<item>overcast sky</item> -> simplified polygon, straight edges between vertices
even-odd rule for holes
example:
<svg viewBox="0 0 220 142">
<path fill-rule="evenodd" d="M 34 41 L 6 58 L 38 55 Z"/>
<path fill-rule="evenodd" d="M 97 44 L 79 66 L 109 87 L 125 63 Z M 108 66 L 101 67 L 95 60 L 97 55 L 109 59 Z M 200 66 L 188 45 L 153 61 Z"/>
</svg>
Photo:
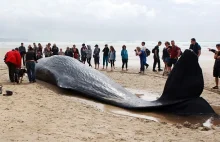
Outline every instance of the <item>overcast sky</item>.
<svg viewBox="0 0 220 142">
<path fill-rule="evenodd" d="M 188 41 L 191 37 L 195 37 L 201 41 L 220 41 L 220 0 L 0 0 L 0 38 L 24 38 L 32 40 L 74 41 L 87 40 L 157 40 L 177 40 Z"/>
</svg>

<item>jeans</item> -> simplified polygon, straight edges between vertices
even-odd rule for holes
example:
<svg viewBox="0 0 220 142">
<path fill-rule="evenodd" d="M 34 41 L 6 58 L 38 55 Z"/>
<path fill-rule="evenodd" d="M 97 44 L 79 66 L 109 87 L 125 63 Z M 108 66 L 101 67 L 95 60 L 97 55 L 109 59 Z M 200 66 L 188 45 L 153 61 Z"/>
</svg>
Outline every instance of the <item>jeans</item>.
<svg viewBox="0 0 220 142">
<path fill-rule="evenodd" d="M 161 69 L 160 64 L 160 58 L 158 56 L 158 59 L 155 55 L 154 57 L 153 70 L 155 70 L 157 63 L 158 65 L 158 69 Z"/>
<path fill-rule="evenodd" d="M 147 57 L 146 57 L 143 62 L 144 62 L 144 65 L 148 65 L 147 62 Z"/>
<path fill-rule="evenodd" d="M 106 62 L 106 68 L 108 65 L 108 56 L 103 56 L 103 65 L 104 67 Z"/>
<path fill-rule="evenodd" d="M 8 62 L 7 64 L 9 72 L 9 77 L 11 82 L 17 82 L 18 80 L 18 78 L 16 72 L 16 65 L 12 63 Z"/>
<path fill-rule="evenodd" d="M 127 70 L 128 65 L 128 59 L 122 59 L 122 69 L 123 69 L 125 65 Z"/>
<path fill-rule="evenodd" d="M 26 62 L 27 73 L 28 75 L 29 82 L 35 82 L 36 81 L 35 68 L 35 62 L 33 61 L 28 61 L 30 62 Z"/>
<path fill-rule="evenodd" d="M 88 66 L 92 66 L 91 63 L 91 58 L 87 58 L 87 63 L 90 65 Z"/>
<path fill-rule="evenodd" d="M 116 66 L 114 64 L 115 60 L 110 60 L 111 66 L 112 67 Z"/>
<path fill-rule="evenodd" d="M 144 67 L 146 63 L 146 60 L 142 60 L 141 58 L 140 63 L 141 66 L 140 71 L 143 71 L 143 73 L 145 68 Z"/>
</svg>

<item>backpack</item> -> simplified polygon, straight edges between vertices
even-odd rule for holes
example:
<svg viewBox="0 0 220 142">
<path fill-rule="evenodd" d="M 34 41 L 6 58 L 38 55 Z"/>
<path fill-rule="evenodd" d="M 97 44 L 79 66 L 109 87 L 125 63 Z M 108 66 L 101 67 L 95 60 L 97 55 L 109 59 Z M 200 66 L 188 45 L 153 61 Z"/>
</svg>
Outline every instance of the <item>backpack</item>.
<svg viewBox="0 0 220 142">
<path fill-rule="evenodd" d="M 150 56 L 150 52 L 151 53 L 149 49 L 146 49 L 146 53 L 147 57 Z"/>
<path fill-rule="evenodd" d="M 152 51 L 153 54 L 155 52 L 155 48 L 153 48 Z"/>
</svg>

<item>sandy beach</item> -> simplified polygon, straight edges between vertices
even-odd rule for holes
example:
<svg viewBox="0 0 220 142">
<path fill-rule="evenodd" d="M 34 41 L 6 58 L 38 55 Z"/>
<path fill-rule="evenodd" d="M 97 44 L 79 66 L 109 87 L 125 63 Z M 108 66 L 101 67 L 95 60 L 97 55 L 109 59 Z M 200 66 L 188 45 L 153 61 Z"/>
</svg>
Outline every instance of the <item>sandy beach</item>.
<svg viewBox="0 0 220 142">
<path fill-rule="evenodd" d="M 204 141 L 215 142 L 220 141 L 220 126 L 213 126 L 209 128 L 202 126 L 190 126 L 183 124 L 167 122 L 165 117 L 163 121 L 157 122 L 148 119 L 122 115 L 106 111 L 83 101 L 84 98 L 77 96 L 77 94 L 70 94 L 50 84 L 40 81 L 34 84 L 29 84 L 26 76 L 22 84 L 17 85 L 9 84 L 7 67 L 2 60 L 0 63 L 0 82 L 3 86 L 3 91 L 10 90 L 14 92 L 14 95 L 9 97 L 0 96 L 0 133 L 1 131 L 0 141 L 4 142 L 13 141 L 44 141 L 49 141 L 53 142 L 60 141 L 66 142 L 71 141 L 95 141 L 100 142 L 127 141 L 131 142 L 166 141 Z M 166 79 L 161 73 L 153 73 L 151 69 L 147 70 L 145 75 L 137 75 L 138 69 L 132 68 L 131 67 L 127 73 L 121 73 L 121 68 L 117 67 L 115 72 L 108 72 L 99 70 L 126 88 L 137 90 L 141 90 L 158 94 L 162 94 Z M 214 79 L 212 76 L 210 66 L 212 66 L 214 61 L 213 62 L 203 63 L 201 65 L 203 69 L 205 84 L 205 88 L 202 95 L 212 106 L 220 107 L 220 95 L 219 91 L 214 91 L 208 88 L 214 87 Z M 2 58 L 9 49 L 0 49 L 0 55 Z"/>
</svg>

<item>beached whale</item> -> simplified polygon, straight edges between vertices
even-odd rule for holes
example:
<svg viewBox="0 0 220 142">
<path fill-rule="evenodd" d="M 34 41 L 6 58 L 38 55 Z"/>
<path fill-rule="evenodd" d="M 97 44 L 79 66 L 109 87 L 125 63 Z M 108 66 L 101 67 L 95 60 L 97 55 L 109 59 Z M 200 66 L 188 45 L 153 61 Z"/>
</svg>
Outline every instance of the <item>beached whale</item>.
<svg viewBox="0 0 220 142">
<path fill-rule="evenodd" d="M 54 84 L 61 88 L 79 92 L 88 97 L 110 104 L 120 107 L 128 109 L 133 109 L 149 111 L 161 111 L 182 114 L 186 115 L 209 114 L 215 114 L 215 113 L 211 106 L 202 98 L 200 96 L 203 90 L 204 86 L 203 74 L 198 62 L 198 57 L 190 50 L 186 50 L 181 57 L 172 71 L 166 82 L 163 94 L 158 100 L 154 101 L 146 101 L 129 92 L 120 85 L 100 72 L 96 70 L 86 66 L 77 60 L 66 56 L 54 56 L 47 58 L 40 59 L 36 65 L 36 75 L 37 79 L 50 83 Z"/>
</svg>

